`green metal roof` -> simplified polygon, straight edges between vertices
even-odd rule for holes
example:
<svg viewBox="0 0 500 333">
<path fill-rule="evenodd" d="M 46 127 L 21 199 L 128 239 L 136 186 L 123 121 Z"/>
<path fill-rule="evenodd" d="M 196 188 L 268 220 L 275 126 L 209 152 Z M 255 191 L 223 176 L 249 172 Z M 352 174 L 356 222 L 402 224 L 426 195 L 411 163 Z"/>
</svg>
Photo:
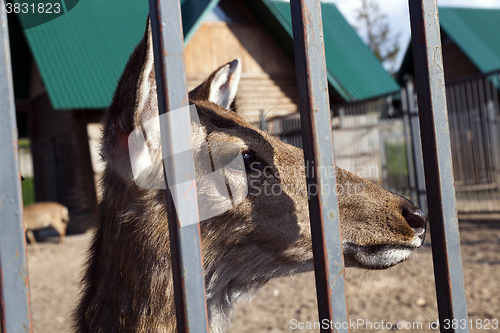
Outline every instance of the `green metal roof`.
<svg viewBox="0 0 500 333">
<path fill-rule="evenodd" d="M 489 72 L 500 68 L 500 9 L 457 8 L 445 7 L 439 7 L 439 16 L 441 28 L 469 58 L 478 68 L 483 73 Z"/>
<path fill-rule="evenodd" d="M 53 107 L 57 109 L 86 109 L 105 108 L 110 104 L 116 85 L 128 58 L 143 35 L 148 11 L 148 2 L 143 0 L 85 0 L 78 3 L 64 14 L 44 24 L 35 27 L 28 16 L 19 16 L 22 26 L 31 28 L 24 31 L 29 46 L 39 69 Z M 334 94 L 346 101 L 366 99 L 397 91 L 399 87 L 392 77 L 387 73 L 333 4 L 322 4 L 328 79 Z M 289 3 L 264 0 L 242 0 L 248 8 L 255 7 L 260 9 L 253 13 L 262 22 L 275 22 L 271 28 L 266 24 L 269 32 L 283 41 L 281 45 L 293 56 L 292 30 Z M 181 0 L 184 31 L 187 43 L 201 22 L 204 14 L 213 9 L 219 0 Z"/>
<path fill-rule="evenodd" d="M 340 97 L 346 101 L 362 100 L 398 91 L 400 87 L 396 82 L 385 70 L 377 59 L 342 15 L 333 3 L 322 3 L 321 7 L 323 20 L 324 38 L 328 79 L 330 84 L 336 91 Z M 289 35 L 289 38 L 293 36 L 289 2 L 264 0 L 263 4 L 269 9 Z"/>
<path fill-rule="evenodd" d="M 473 63 L 477 67 L 481 73 L 485 73 L 500 69 L 500 27 L 500 9 L 459 8 L 449 7 L 439 7 L 439 18 L 441 29 L 462 51 Z M 413 57 L 411 41 L 410 41 L 404 58 L 399 70 L 397 77 L 398 82 L 402 83 L 404 74 L 409 73 L 413 73 Z"/>
<path fill-rule="evenodd" d="M 83 109 L 106 108 L 110 103 L 119 78 L 128 59 L 134 48 L 143 36 L 149 8 L 147 1 L 137 0 L 85 0 L 78 3 L 73 9 L 51 21 L 25 30 L 25 35 L 42 77 L 52 104 L 57 109 Z M 200 17 L 213 7 L 219 1 L 211 0 L 182 0 L 184 34 L 189 38 L 192 34 Z M 32 26 L 29 16 L 18 16 L 24 28 Z"/>
</svg>

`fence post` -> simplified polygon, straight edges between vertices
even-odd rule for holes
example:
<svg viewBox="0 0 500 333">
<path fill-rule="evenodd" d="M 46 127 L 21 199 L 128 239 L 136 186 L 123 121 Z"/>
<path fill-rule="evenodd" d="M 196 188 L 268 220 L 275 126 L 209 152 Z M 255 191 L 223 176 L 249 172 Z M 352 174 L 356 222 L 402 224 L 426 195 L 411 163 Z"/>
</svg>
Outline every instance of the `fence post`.
<svg viewBox="0 0 500 333">
<path fill-rule="evenodd" d="M 455 327 L 451 324 L 453 320 L 468 322 L 460 247 L 457 215 L 447 110 L 440 35 L 440 30 L 436 0 L 409 0 L 412 41 L 420 118 L 421 138 L 423 151 L 431 236 L 435 279 L 441 332 L 468 332 L 468 325 Z"/>
<path fill-rule="evenodd" d="M 4 3 L 1 0 L 0 17 L 0 133 L 1 137 L 0 144 L 0 196 L 0 317 L 1 321 L 0 332 L 6 333 L 27 332 L 32 332 L 31 311 L 30 305 L 28 272 L 26 252 L 26 244 L 23 220 L 22 198 L 16 122 L 10 52 L 6 13 Z"/>
<path fill-rule="evenodd" d="M 347 301 L 345 296 L 344 277 L 344 265 L 339 218 L 336 177 L 328 177 L 335 168 L 334 153 L 328 91 L 321 12 L 321 4 L 319 0 L 290 0 L 294 42 L 294 50 L 302 128 L 302 136 L 306 168 L 311 168 L 310 172 L 306 172 L 307 176 L 308 189 L 312 187 L 318 190 L 314 196 L 308 190 L 310 220 L 312 237 L 318 306 L 320 322 L 326 319 L 331 323 L 348 323 Z M 341 329 L 326 328 L 322 325 L 321 332 L 349 332 L 349 328 L 342 325 Z"/>
<path fill-rule="evenodd" d="M 401 102 L 403 117 L 404 137 L 405 137 L 408 172 L 408 178 L 410 190 L 410 196 L 412 201 L 418 200 L 418 191 L 416 185 L 416 178 L 415 171 L 414 158 L 413 153 L 414 149 L 412 145 L 414 144 L 411 135 L 409 111 L 409 107 L 407 95 L 407 88 L 401 88 Z"/>
<path fill-rule="evenodd" d="M 150 0 L 149 4 L 153 43 L 160 123 L 165 182 L 172 184 L 191 184 L 189 188 L 181 193 L 172 186 L 167 186 L 166 197 L 175 298 L 177 325 L 178 332 L 208 332 L 208 325 L 202 256 L 197 193 L 194 159 L 192 149 L 181 158 L 169 158 L 167 153 L 179 151 L 179 142 L 184 147 L 192 147 L 191 122 L 184 57 L 184 51 L 180 4 L 179 0 Z M 167 112 L 178 111 L 182 108 L 182 112 L 177 112 L 175 117 L 166 117 Z M 176 207 L 174 201 L 183 203 Z M 179 222 L 182 217 L 184 226 Z M 185 196 L 189 200 L 182 200 Z"/>
<path fill-rule="evenodd" d="M 491 87 L 488 85 L 490 84 L 488 79 L 485 79 L 485 86 L 487 86 L 487 90 L 486 113 L 486 120 L 489 127 L 490 139 L 490 145 L 492 153 L 493 163 L 493 180 L 496 184 L 498 190 L 500 190 L 500 139 L 499 126 L 500 122 L 499 107 L 498 103 L 495 103 L 494 99 L 490 93 Z"/>
<path fill-rule="evenodd" d="M 405 76 L 405 90 L 404 98 L 406 101 L 406 107 L 408 114 L 410 128 L 411 140 L 412 161 L 413 165 L 412 167 L 414 171 L 414 181 L 416 188 L 417 202 L 422 212 L 426 215 L 428 215 L 427 200 L 425 181 L 425 176 L 422 149 L 422 143 L 420 133 L 420 126 L 418 106 L 415 102 L 415 97 L 412 76 Z M 403 111 L 405 108 L 403 105 Z"/>
<path fill-rule="evenodd" d="M 267 114 L 267 113 L 265 110 L 261 109 L 259 111 L 260 122 L 258 123 L 260 124 L 259 126 L 260 130 L 267 132 L 268 130 L 268 123 L 266 118 Z"/>
</svg>

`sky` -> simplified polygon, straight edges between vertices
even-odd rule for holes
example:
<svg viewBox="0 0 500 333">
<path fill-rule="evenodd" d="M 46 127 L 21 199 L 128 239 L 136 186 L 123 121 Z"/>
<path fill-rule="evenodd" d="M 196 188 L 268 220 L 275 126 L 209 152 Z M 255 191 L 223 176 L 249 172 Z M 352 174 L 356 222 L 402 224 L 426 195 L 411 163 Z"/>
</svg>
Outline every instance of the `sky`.
<svg viewBox="0 0 500 333">
<path fill-rule="evenodd" d="M 409 18 L 408 1 L 404 0 L 373 0 L 379 5 L 381 12 L 386 14 L 392 33 L 395 34 L 400 33 L 399 41 L 401 48 L 396 67 L 398 69 L 410 40 L 410 27 Z M 455 7 L 493 8 L 500 8 L 500 0 L 437 0 L 438 6 Z M 355 9 L 360 7 L 362 0 L 322 0 L 326 2 L 333 2 L 351 25 L 357 26 Z"/>
</svg>

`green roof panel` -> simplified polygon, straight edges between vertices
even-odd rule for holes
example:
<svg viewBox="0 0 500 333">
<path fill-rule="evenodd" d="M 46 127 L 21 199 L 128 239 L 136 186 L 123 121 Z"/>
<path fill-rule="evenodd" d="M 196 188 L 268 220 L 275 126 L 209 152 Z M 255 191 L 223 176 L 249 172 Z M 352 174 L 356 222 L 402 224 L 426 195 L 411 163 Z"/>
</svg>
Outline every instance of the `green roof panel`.
<svg viewBox="0 0 500 333">
<path fill-rule="evenodd" d="M 445 7 L 439 7 L 439 15 L 441 28 L 483 73 L 489 72 L 500 68 L 500 9 L 459 8 Z"/>
<path fill-rule="evenodd" d="M 149 9 L 147 1 L 131 0 L 86 0 L 78 3 L 71 11 L 49 22 L 25 30 L 25 35 L 42 77 L 53 107 L 57 109 L 83 109 L 106 108 L 110 103 L 119 78 L 128 59 L 134 48 L 143 36 Z M 184 33 L 191 35 L 198 19 L 207 12 L 203 7 L 213 7 L 217 0 L 181 0 L 184 20 L 189 26 L 184 26 Z M 23 27 L 30 26 L 30 22 L 26 22 L 27 17 L 19 16 Z M 192 6 L 194 1 L 200 6 Z M 195 20 L 190 16 L 196 16 Z"/>
<path fill-rule="evenodd" d="M 377 59 L 338 10 L 334 3 L 322 3 L 322 11 L 327 72 L 329 82 L 342 98 L 347 101 L 351 101 L 367 99 L 398 91 L 400 87 L 396 82 L 385 70 Z M 292 37 L 292 26 L 289 2 L 279 1 L 263 0 L 264 3 L 290 35 Z"/>
</svg>

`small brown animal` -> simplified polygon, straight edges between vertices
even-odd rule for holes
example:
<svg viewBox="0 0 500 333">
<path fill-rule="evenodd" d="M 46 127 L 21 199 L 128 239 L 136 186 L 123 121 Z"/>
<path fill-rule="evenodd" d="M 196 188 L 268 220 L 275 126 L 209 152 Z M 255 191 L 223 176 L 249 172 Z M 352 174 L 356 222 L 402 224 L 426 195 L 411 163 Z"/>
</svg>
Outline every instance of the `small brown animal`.
<svg viewBox="0 0 500 333">
<path fill-rule="evenodd" d="M 31 243 L 37 252 L 39 248 L 33 233 L 33 230 L 41 229 L 49 226 L 55 229 L 59 234 L 59 245 L 63 242 L 66 233 L 67 225 L 70 219 L 68 209 L 62 204 L 55 202 L 40 202 L 24 207 L 24 217 L 26 233 Z"/>
<path fill-rule="evenodd" d="M 158 116 L 157 96 L 150 27 L 131 56 L 120 79 L 112 103 L 105 114 L 101 152 L 106 165 L 102 181 L 103 195 L 98 207 L 96 227 L 83 280 L 82 296 L 75 313 L 75 329 L 77 333 L 155 332 L 156 333 L 177 332 L 170 253 L 168 218 L 165 205 L 165 189 L 138 187 L 133 170 L 143 167 L 154 180 L 163 174 L 159 133 L 147 132 L 147 121 Z M 212 147 L 236 147 L 245 164 L 245 170 L 223 167 L 225 177 L 248 189 L 248 195 L 239 198 L 229 211 L 200 222 L 209 323 L 211 333 L 222 333 L 235 303 L 250 296 L 271 279 L 314 270 L 305 167 L 303 151 L 285 143 L 252 126 L 234 112 L 228 110 L 235 97 L 242 65 L 236 60 L 219 68 L 203 83 L 189 94 L 190 103 L 196 106 L 200 122 L 191 124 L 195 158 L 199 155 L 202 144 Z M 342 230 L 343 250 L 346 266 L 370 269 L 385 269 L 408 259 L 413 250 L 420 247 L 424 240 L 426 221 L 421 211 L 407 200 L 340 168 L 329 168 L 339 185 L 339 211 Z M 151 166 L 132 164 L 128 141 L 137 126 L 147 135 L 144 147 L 150 148 Z M 212 198 L 212 206 L 228 203 L 220 198 L 227 187 L 223 186 L 207 191 L 200 185 L 199 194 Z M 221 148 L 220 156 L 234 156 L 234 150 Z M 200 165 L 196 165 L 197 179 Z"/>
</svg>

